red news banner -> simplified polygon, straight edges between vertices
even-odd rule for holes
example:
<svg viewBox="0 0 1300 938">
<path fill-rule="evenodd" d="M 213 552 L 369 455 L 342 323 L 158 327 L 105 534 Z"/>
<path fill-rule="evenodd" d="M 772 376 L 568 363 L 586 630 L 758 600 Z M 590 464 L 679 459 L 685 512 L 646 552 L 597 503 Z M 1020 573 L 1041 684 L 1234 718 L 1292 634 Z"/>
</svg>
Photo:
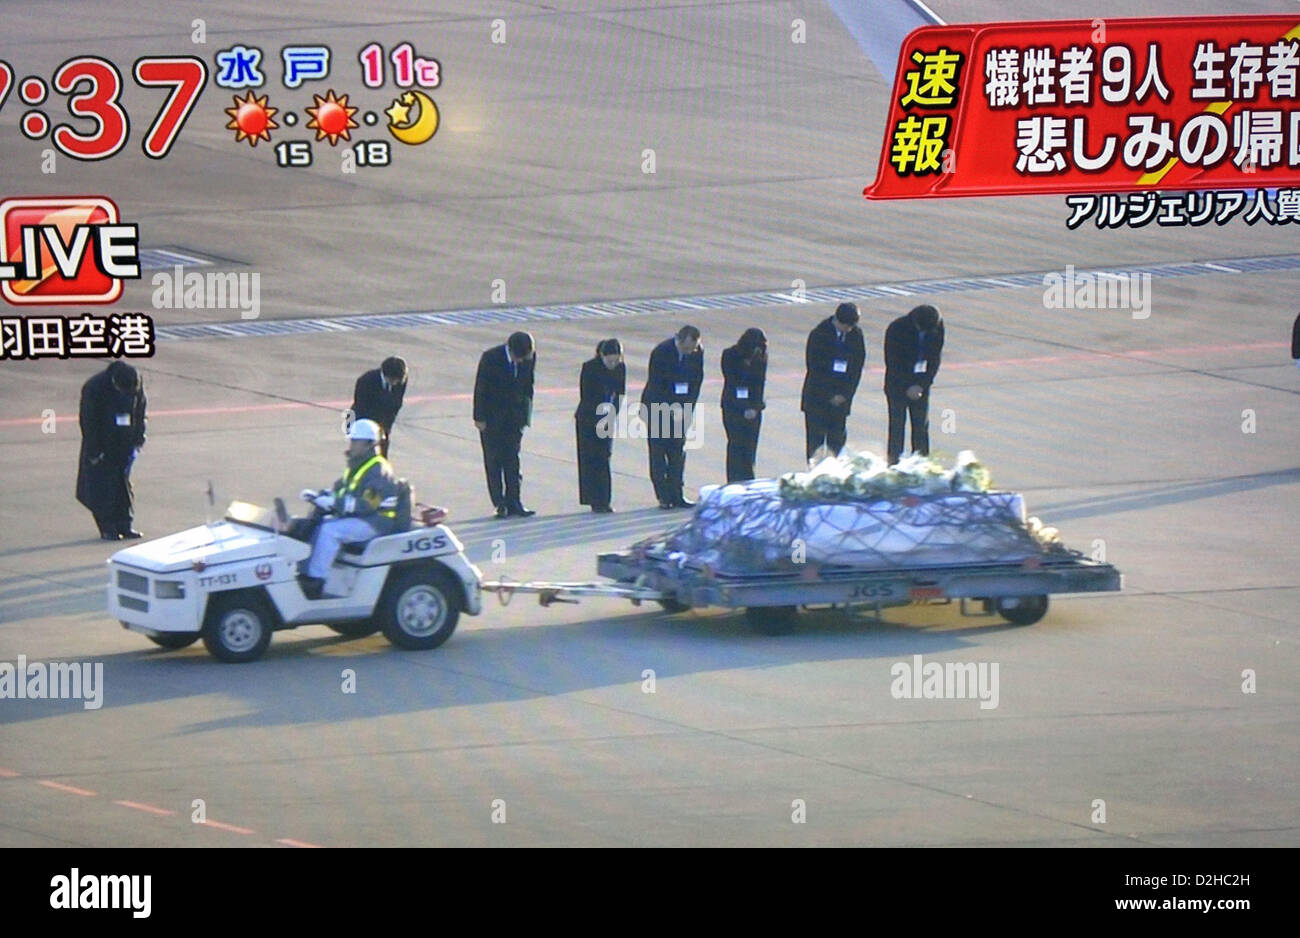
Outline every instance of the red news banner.
<svg viewBox="0 0 1300 938">
<path fill-rule="evenodd" d="M 1300 14 L 1287 15 L 1111 19 L 933 26 L 914 30 L 903 43 L 876 181 L 863 191 L 868 199 L 1115 192 L 1149 189 L 1236 189 L 1300 185 Z"/>
</svg>

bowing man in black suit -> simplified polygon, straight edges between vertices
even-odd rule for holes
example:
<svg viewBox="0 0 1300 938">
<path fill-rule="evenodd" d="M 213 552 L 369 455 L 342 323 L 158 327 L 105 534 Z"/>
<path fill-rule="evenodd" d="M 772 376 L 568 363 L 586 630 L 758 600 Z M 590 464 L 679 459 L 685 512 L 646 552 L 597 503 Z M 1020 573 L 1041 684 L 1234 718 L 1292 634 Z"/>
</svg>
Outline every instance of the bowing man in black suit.
<svg viewBox="0 0 1300 938">
<path fill-rule="evenodd" d="M 580 375 L 580 400 L 575 414 L 580 504 L 590 506 L 594 513 L 612 513 L 612 501 L 610 464 L 617 414 L 626 392 L 626 368 L 619 339 L 610 338 L 599 343 L 594 357 L 584 362 Z"/>
<path fill-rule="evenodd" d="M 647 439 L 649 451 L 649 473 L 661 509 L 692 507 L 695 503 L 684 498 L 685 444 L 703 381 L 703 352 L 698 328 L 688 325 L 682 327 L 675 335 L 656 346 L 650 357 L 646 384 L 641 397 L 642 417 L 647 423 Z"/>
<path fill-rule="evenodd" d="M 481 357 L 476 376 L 473 405 L 473 421 L 480 433 L 488 490 L 498 518 L 531 516 L 536 512 L 523 506 L 520 493 L 521 476 L 519 456 L 523 431 L 531 422 L 536 357 L 532 335 L 517 331 L 511 335 L 505 344 L 488 349 Z"/>
<path fill-rule="evenodd" d="M 890 465 L 896 464 L 902 454 L 906 421 L 910 413 L 913 452 L 920 455 L 929 455 L 928 414 L 930 388 L 938 372 L 945 339 L 943 322 L 936 308 L 930 305 L 920 305 L 892 322 L 886 330 L 884 342 L 885 373 L 884 386 L 888 410 L 888 459 Z"/>
<path fill-rule="evenodd" d="M 1293 326 L 1291 354 L 1297 366 L 1300 367 L 1300 316 L 1298 314 Z"/>
<path fill-rule="evenodd" d="M 379 368 L 370 370 L 362 374 L 355 383 L 352 410 L 354 420 L 369 419 L 378 424 L 383 431 L 383 438 L 380 443 L 380 454 L 387 458 L 392 427 L 396 417 L 402 406 L 408 375 L 407 365 L 404 359 L 395 356 L 385 359 Z"/>
<path fill-rule="evenodd" d="M 865 344 L 859 324 L 860 316 L 856 304 L 847 302 L 839 305 L 833 316 L 821 322 L 810 333 L 806 348 L 806 374 L 801 397 L 801 409 L 805 412 L 806 435 L 806 457 L 810 459 L 819 447 L 825 444 L 833 455 L 839 455 L 847 440 L 846 423 L 866 360 Z"/>
<path fill-rule="evenodd" d="M 91 511 L 103 540 L 140 539 L 141 533 L 133 528 L 133 490 L 130 480 L 131 469 L 146 439 L 146 398 L 137 369 L 125 362 L 113 361 L 106 369 L 87 380 L 82 389 L 79 415 L 82 440 L 76 489 L 76 499 Z"/>
</svg>

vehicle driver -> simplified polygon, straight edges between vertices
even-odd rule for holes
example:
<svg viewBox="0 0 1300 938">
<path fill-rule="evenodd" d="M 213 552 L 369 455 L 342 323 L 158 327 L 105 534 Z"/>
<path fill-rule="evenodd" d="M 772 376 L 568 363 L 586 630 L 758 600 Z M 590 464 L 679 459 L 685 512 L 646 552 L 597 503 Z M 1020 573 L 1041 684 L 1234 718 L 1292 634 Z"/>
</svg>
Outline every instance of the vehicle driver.
<svg viewBox="0 0 1300 938">
<path fill-rule="evenodd" d="M 399 489 L 390 464 L 377 450 L 383 435 L 379 425 L 372 420 L 362 419 L 354 422 L 348 434 L 349 445 L 345 453 L 349 462 L 346 473 L 328 490 L 302 490 L 301 497 L 327 514 L 317 527 L 312 540 L 312 552 L 299 579 L 305 596 L 311 599 L 320 598 L 332 564 L 343 544 L 362 543 L 395 530 Z"/>
</svg>

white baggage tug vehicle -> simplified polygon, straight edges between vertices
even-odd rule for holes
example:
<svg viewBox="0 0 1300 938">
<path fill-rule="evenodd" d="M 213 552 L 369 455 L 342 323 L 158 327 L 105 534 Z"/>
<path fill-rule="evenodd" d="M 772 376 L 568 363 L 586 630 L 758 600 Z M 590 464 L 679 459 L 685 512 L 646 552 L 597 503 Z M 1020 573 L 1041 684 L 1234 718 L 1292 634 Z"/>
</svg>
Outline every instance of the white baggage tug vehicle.
<svg viewBox="0 0 1300 938">
<path fill-rule="evenodd" d="M 282 501 L 277 499 L 275 512 L 237 501 L 231 504 L 224 519 L 119 551 L 109 559 L 108 608 L 124 627 L 142 633 L 162 648 L 179 649 L 201 638 L 210 654 L 225 662 L 252 662 L 266 650 L 273 631 L 320 623 L 345 636 L 360 637 L 382 630 L 388 641 L 403 649 L 432 649 L 444 643 L 454 631 L 461 611 L 476 616 L 481 610 L 481 572 L 465 557 L 460 540 L 442 524 L 409 526 L 409 508 L 400 515 L 399 532 L 375 538 L 364 545 L 346 545 L 333 566 L 324 591 L 335 596 L 307 600 L 296 578 L 298 564 L 310 555 L 310 544 L 286 533 L 291 527 Z"/>
</svg>

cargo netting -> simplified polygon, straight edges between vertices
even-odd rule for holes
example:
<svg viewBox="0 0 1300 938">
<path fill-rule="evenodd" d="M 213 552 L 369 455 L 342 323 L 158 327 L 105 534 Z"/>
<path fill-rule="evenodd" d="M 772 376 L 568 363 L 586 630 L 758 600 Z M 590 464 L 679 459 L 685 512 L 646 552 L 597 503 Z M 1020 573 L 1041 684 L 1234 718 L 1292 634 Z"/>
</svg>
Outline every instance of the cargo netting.
<svg viewBox="0 0 1300 938">
<path fill-rule="evenodd" d="M 1017 562 L 1063 550 L 1054 529 L 1043 527 L 1036 517 L 1026 520 L 1022 495 L 992 490 L 988 471 L 967 450 L 949 470 L 931 458 L 912 456 L 891 467 L 869 452 L 826 459 L 807 472 L 737 484 L 705 487 L 690 519 L 677 528 L 634 545 L 632 551 L 733 576 L 796 571 L 828 566 L 887 569 L 998 562 Z"/>
</svg>

